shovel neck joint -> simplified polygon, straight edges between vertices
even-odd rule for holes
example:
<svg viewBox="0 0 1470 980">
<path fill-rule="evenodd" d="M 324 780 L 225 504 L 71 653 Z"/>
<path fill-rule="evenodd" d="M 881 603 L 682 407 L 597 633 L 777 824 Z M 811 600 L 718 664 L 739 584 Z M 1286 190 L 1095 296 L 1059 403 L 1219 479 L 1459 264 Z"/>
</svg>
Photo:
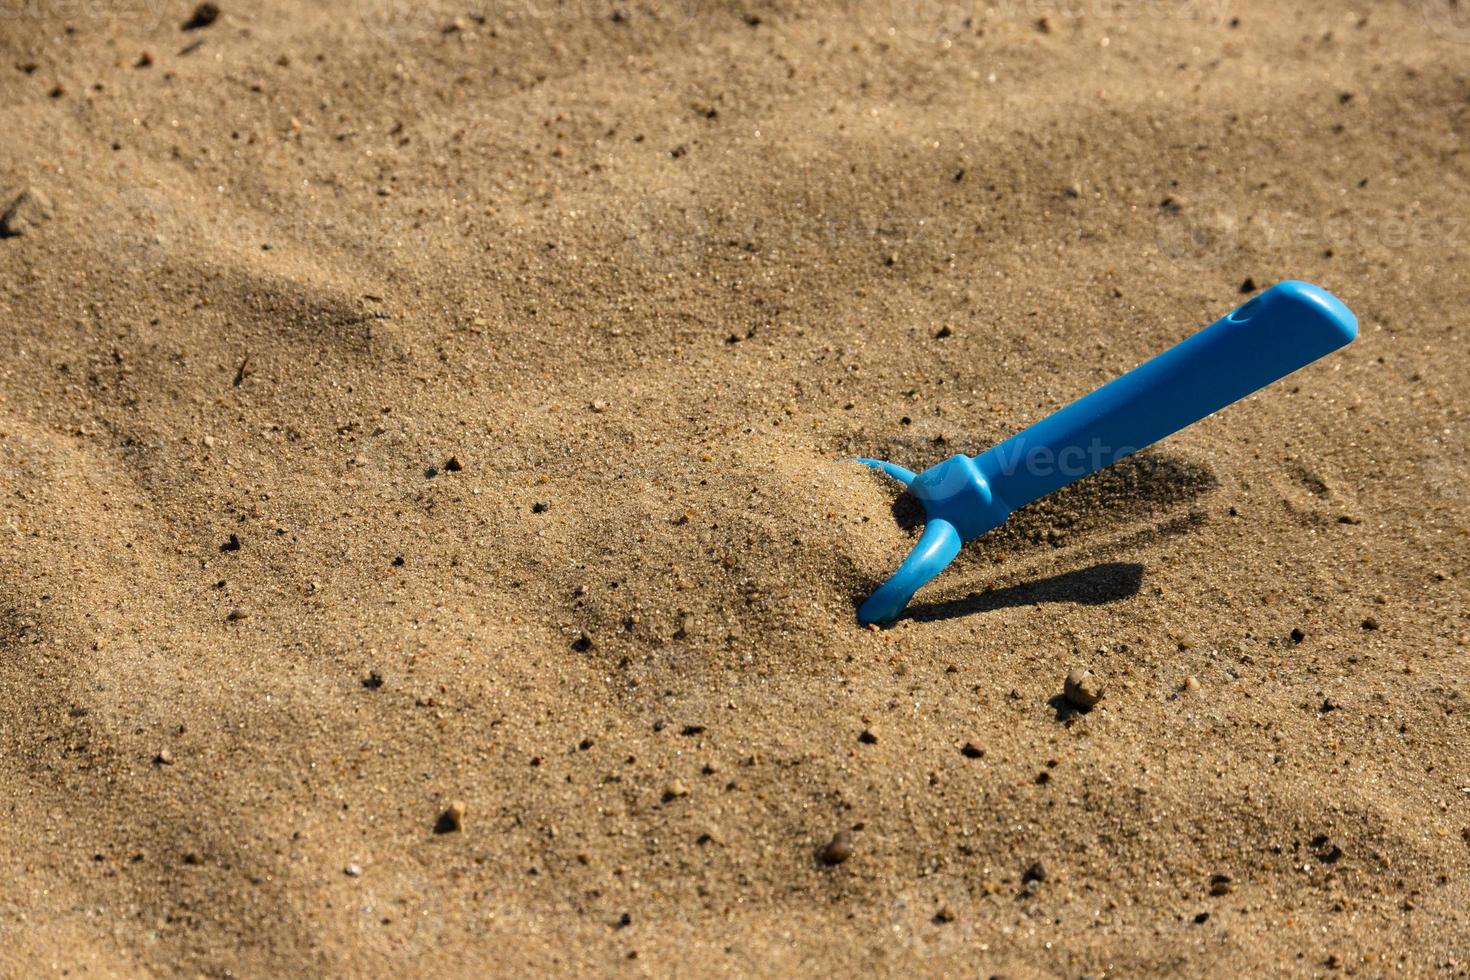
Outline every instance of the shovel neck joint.
<svg viewBox="0 0 1470 980">
<path fill-rule="evenodd" d="M 1010 513 L 1010 508 L 994 494 L 989 483 L 971 457 L 959 453 L 918 474 L 910 486 L 910 492 L 923 503 L 928 519 L 943 519 L 953 525 L 963 541 L 968 541 L 1003 523 Z"/>
</svg>

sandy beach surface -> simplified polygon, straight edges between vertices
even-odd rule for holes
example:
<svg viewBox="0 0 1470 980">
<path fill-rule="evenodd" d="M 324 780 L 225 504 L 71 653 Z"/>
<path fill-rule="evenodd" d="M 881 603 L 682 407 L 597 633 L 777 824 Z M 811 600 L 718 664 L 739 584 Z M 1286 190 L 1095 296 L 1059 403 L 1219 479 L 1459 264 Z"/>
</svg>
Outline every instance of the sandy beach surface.
<svg viewBox="0 0 1470 980">
<path fill-rule="evenodd" d="M 1470 10 L 1447 0 L 1270 3 L 1257 0 L 1036 0 L 409 2 L 0 0 L 0 976 L 524 975 L 1465 975 L 1470 968 L 1470 265 Z M 992 445 L 1289 277 L 1321 282 L 1360 316 L 1356 343 L 1139 455 L 1023 511 L 968 549 L 892 629 L 859 628 L 853 608 L 913 545 L 917 513 L 892 482 L 842 459 L 871 454 L 917 468 Z M 1104 693 L 1090 713 L 1068 710 L 1062 679 L 1085 667 Z"/>
</svg>

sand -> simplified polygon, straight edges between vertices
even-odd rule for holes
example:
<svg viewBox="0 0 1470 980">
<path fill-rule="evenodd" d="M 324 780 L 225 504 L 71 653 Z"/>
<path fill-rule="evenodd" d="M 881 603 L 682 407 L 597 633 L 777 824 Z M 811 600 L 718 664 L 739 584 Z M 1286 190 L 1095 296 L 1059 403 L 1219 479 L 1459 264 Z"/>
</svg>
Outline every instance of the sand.
<svg viewBox="0 0 1470 980">
<path fill-rule="evenodd" d="M 1239 975 L 1254 972 L 1464 975 L 1470 964 L 1470 490 L 1466 248 L 1470 241 L 1470 24 L 1450 2 L 795 3 L 779 0 L 449 5 L 224 1 L 214 23 L 184 31 L 193 3 L 29 1 L 0 11 L 0 207 L 24 194 L 0 255 L 0 975 L 154 976 L 601 974 Z M 1319 281 L 1355 308 L 1362 334 L 1351 347 L 1047 501 L 971 546 L 891 630 L 858 628 L 853 608 L 912 545 L 916 515 L 891 482 L 841 459 L 861 452 L 917 467 L 991 445 L 1288 277 Z M 1058 700 L 1071 670 L 1090 668 L 1105 697 L 1085 715 Z"/>
</svg>

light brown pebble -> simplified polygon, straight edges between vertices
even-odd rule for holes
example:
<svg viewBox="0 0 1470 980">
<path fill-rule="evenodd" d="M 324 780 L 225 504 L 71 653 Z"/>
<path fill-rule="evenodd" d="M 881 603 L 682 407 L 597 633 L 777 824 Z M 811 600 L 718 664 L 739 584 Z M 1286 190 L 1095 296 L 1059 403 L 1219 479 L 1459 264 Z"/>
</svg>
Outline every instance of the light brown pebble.
<svg viewBox="0 0 1470 980">
<path fill-rule="evenodd" d="M 1101 680 L 1089 670 L 1080 668 L 1068 674 L 1064 683 L 1064 697 L 1073 707 L 1085 711 L 1095 706 L 1103 697 L 1104 693 Z"/>
<path fill-rule="evenodd" d="M 853 853 L 854 837 L 852 830 L 844 829 L 836 833 L 829 842 L 822 847 L 818 853 L 819 860 L 825 865 L 832 866 L 844 863 L 850 859 Z"/>
<path fill-rule="evenodd" d="M 18 194 L 0 214 L 0 238 L 18 237 L 32 233 L 40 223 L 51 218 L 54 212 L 53 204 L 44 193 L 35 188 L 26 188 Z"/>
<path fill-rule="evenodd" d="M 174 754 L 168 748 L 163 748 L 158 751 L 153 761 L 156 766 L 169 766 L 174 764 L 175 760 Z"/>
<path fill-rule="evenodd" d="M 360 876 L 362 872 L 360 866 L 355 863 L 348 863 L 344 868 L 344 873 L 349 877 L 355 878 Z"/>
<path fill-rule="evenodd" d="M 1193 693 L 1198 692 L 1202 686 L 1199 681 L 1195 676 L 1191 675 L 1186 678 L 1183 686 L 1186 691 Z"/>
<path fill-rule="evenodd" d="M 665 789 L 663 795 L 664 802 L 668 802 L 689 795 L 689 789 L 682 781 L 675 779 L 670 782 Z"/>
<path fill-rule="evenodd" d="M 441 834 L 462 831 L 466 812 L 466 804 L 460 800 L 454 800 L 440 814 L 434 828 L 435 832 Z"/>
</svg>

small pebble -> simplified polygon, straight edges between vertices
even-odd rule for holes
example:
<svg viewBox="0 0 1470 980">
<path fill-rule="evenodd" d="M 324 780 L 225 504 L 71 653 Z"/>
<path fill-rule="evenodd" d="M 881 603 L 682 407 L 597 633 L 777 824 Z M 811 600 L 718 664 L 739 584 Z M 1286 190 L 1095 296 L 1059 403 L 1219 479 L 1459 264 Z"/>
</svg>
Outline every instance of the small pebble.
<svg viewBox="0 0 1470 980">
<path fill-rule="evenodd" d="M 956 918 L 956 914 L 948 905 L 939 907 L 941 908 L 935 913 L 934 920 L 936 924 L 945 924 L 953 922 Z"/>
<path fill-rule="evenodd" d="M 983 757 L 985 753 L 984 749 L 971 742 L 966 742 L 961 749 L 961 754 L 965 757 L 971 759 L 978 759 Z"/>
<path fill-rule="evenodd" d="M 1100 678 L 1096 677 L 1090 670 L 1078 668 L 1068 674 L 1064 683 L 1064 695 L 1068 703 L 1079 710 L 1086 711 L 1094 707 L 1103 697 L 1103 689 Z"/>
<path fill-rule="evenodd" d="M 820 849 L 818 853 L 819 859 L 824 865 L 833 866 L 844 863 L 852 857 L 854 840 L 852 831 L 844 829 L 836 833 L 831 840 Z"/>
<path fill-rule="evenodd" d="M 550 503 L 546 501 L 537 501 L 532 504 L 531 509 L 532 513 L 544 513 L 550 509 Z"/>
<path fill-rule="evenodd" d="M 675 779 L 668 784 L 662 796 L 663 802 L 667 803 L 684 797 L 689 795 L 689 789 L 682 781 Z"/>
<path fill-rule="evenodd" d="M 1023 885 L 1033 882 L 1044 882 L 1047 877 L 1047 872 L 1043 864 L 1038 861 L 1029 866 L 1023 873 L 1022 878 Z"/>
<path fill-rule="evenodd" d="M 1361 629 L 1368 631 L 1376 630 L 1380 628 L 1379 621 L 1374 617 L 1370 616 L 1363 619 L 1361 623 Z"/>
<path fill-rule="evenodd" d="M 153 760 L 154 766 L 169 766 L 174 764 L 175 758 L 172 752 L 168 748 L 163 748 L 158 752 Z"/>
<path fill-rule="evenodd" d="M 870 730 L 866 728 L 859 733 L 858 741 L 863 744 L 876 744 L 878 740 L 877 736 Z"/>
<path fill-rule="evenodd" d="M 0 238 L 9 238 L 22 236 L 33 232 L 37 225 L 53 216 L 54 210 L 52 203 L 44 193 L 34 188 L 26 188 L 12 200 L 0 215 Z"/>
<path fill-rule="evenodd" d="M 444 469 L 449 472 L 461 472 L 464 468 L 464 464 L 460 457 L 456 455 L 452 455 L 444 464 Z"/>
<path fill-rule="evenodd" d="M 1234 891 L 1234 882 L 1230 875 L 1223 874 L 1214 874 L 1210 880 L 1210 895 L 1217 897 L 1227 895 Z"/>
<path fill-rule="evenodd" d="M 462 831 L 466 810 L 464 801 L 454 800 L 440 814 L 434 827 L 434 833 L 443 834 Z"/>
<path fill-rule="evenodd" d="M 1194 675 L 1190 675 L 1186 679 L 1183 686 L 1185 690 L 1191 693 L 1196 693 L 1200 690 L 1201 686 L 1200 682 Z"/>
<path fill-rule="evenodd" d="M 181 30 L 188 31 L 198 30 L 212 25 L 219 18 L 221 11 L 217 4 L 207 1 L 198 5 L 188 20 L 181 25 Z"/>
<path fill-rule="evenodd" d="M 249 613 L 244 608 L 236 607 L 231 610 L 227 615 L 227 620 L 233 622 L 240 621 L 248 618 Z"/>
<path fill-rule="evenodd" d="M 359 865 L 355 863 L 348 863 L 344 868 L 344 873 L 349 877 L 355 878 L 360 876 L 362 871 Z"/>
<path fill-rule="evenodd" d="M 1300 627 L 1296 627 L 1291 630 L 1290 637 L 1293 643 L 1300 644 L 1306 637 L 1306 633 L 1304 629 Z"/>
</svg>

